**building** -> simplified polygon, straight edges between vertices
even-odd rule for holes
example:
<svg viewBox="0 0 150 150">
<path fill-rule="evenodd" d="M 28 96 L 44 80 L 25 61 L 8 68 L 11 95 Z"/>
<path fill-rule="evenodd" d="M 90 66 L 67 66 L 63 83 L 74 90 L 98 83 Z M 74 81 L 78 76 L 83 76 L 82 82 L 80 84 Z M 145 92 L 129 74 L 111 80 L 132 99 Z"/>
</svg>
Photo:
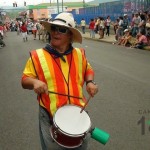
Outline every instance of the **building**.
<svg viewBox="0 0 150 150">
<path fill-rule="evenodd" d="M 77 2 L 63 3 L 56 4 L 58 3 L 51 3 L 53 4 L 48 3 L 44 3 L 37 5 L 30 5 L 26 7 L 27 11 L 27 13 L 26 17 L 31 19 L 34 20 L 42 19 L 47 18 L 55 17 L 56 15 L 57 14 L 63 11 L 72 12 L 77 22 L 80 22 L 81 18 L 85 18 L 88 23 L 90 19 L 99 16 L 103 16 L 105 19 L 108 15 L 111 16 L 111 19 L 114 20 L 125 13 L 127 13 L 130 17 L 132 13 L 136 12 L 145 11 L 150 9 L 150 0 L 94 0 L 85 4 L 83 0 L 83 2 Z"/>
</svg>

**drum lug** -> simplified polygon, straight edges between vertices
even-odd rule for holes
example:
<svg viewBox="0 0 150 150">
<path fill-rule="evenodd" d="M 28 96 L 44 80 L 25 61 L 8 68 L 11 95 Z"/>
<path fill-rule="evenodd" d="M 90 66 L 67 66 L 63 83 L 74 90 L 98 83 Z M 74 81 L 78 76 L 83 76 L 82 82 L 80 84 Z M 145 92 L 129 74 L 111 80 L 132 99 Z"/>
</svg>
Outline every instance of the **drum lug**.
<svg viewBox="0 0 150 150">
<path fill-rule="evenodd" d="M 57 139 L 57 131 L 55 129 L 54 134 L 54 138 Z"/>
<path fill-rule="evenodd" d="M 86 138 L 86 133 L 84 133 L 83 139 L 80 141 L 84 142 Z"/>
</svg>

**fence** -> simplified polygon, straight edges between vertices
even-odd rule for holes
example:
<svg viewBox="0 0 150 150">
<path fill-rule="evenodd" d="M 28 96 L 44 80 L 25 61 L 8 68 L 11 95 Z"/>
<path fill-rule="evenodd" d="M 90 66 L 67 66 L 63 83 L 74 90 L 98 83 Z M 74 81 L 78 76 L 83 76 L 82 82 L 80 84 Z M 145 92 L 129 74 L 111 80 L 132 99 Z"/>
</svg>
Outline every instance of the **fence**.
<svg viewBox="0 0 150 150">
<path fill-rule="evenodd" d="M 82 18 L 84 18 L 87 24 L 89 24 L 90 20 L 95 18 L 101 16 L 105 18 L 108 16 L 110 16 L 111 20 L 113 21 L 120 16 L 121 16 L 125 13 L 128 14 L 130 20 L 133 13 L 137 11 L 146 10 L 148 7 L 150 10 L 150 0 L 141 0 L 143 1 L 135 0 L 121 0 L 119 1 L 103 3 L 99 4 L 99 6 L 90 7 L 77 9 L 73 9 L 72 12 L 77 23 L 78 24 L 80 24 Z M 53 17 L 57 16 L 55 14 L 51 16 Z"/>
</svg>

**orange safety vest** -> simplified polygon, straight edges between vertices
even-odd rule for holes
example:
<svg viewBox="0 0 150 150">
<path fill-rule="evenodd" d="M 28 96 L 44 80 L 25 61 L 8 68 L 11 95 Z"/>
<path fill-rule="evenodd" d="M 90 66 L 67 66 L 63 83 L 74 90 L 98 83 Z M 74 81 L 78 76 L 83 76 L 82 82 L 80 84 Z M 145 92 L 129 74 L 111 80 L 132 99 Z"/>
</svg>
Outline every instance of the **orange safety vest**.
<svg viewBox="0 0 150 150">
<path fill-rule="evenodd" d="M 68 82 L 65 78 L 60 64 L 60 58 L 54 58 L 54 56 L 45 50 L 41 49 L 31 51 L 30 55 L 36 72 L 39 80 L 40 80 L 46 83 L 48 87 L 48 90 L 54 92 L 62 94 L 76 96 L 76 97 L 80 97 L 83 99 L 68 97 L 69 96 L 64 96 L 57 94 L 49 93 L 48 95 L 46 94 L 42 94 L 38 99 L 41 106 L 45 107 L 51 116 L 53 116 L 57 109 L 62 106 L 66 104 L 74 104 L 82 107 L 84 105 L 85 101 L 82 90 L 84 82 L 85 74 L 87 66 L 87 59 L 86 61 L 84 50 L 76 48 L 74 48 L 72 52 L 66 56 L 69 67 L 68 78 Z"/>
</svg>

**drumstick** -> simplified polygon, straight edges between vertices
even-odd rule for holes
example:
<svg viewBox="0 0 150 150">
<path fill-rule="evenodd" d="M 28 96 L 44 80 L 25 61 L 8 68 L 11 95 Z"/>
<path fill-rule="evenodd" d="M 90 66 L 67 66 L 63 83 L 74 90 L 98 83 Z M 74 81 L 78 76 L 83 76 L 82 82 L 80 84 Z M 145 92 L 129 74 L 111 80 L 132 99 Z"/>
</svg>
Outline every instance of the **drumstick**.
<svg viewBox="0 0 150 150">
<path fill-rule="evenodd" d="M 83 99 L 80 97 L 78 97 L 70 95 L 59 93 L 51 91 L 48 91 L 49 93 L 56 94 L 63 96 L 67 96 L 72 98 Z"/>
<path fill-rule="evenodd" d="M 86 102 L 80 112 L 81 113 L 82 113 L 89 101 L 91 97 L 92 96 L 89 96 Z"/>
</svg>

